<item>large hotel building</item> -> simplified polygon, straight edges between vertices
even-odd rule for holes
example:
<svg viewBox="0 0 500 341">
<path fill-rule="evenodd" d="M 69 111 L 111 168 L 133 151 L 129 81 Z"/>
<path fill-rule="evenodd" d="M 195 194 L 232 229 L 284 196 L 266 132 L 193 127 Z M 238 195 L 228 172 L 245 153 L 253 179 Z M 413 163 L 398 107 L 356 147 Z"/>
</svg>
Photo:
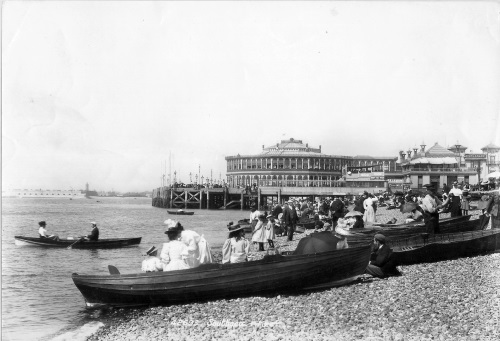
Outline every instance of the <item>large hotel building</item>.
<svg viewBox="0 0 500 341">
<path fill-rule="evenodd" d="M 400 151 L 398 156 L 352 156 L 324 154 L 320 146 L 316 147 L 302 141 L 291 138 L 269 146 L 262 146 L 261 152 L 253 155 L 241 155 L 227 156 L 227 182 L 230 188 L 241 188 L 255 185 L 259 187 L 342 187 L 348 190 L 367 189 L 371 192 L 380 192 L 388 189 L 401 190 L 412 188 L 417 189 L 426 183 L 432 183 L 440 188 L 445 182 L 449 185 L 454 181 L 463 181 L 473 185 L 485 177 L 488 172 L 497 170 L 500 147 L 491 144 L 483 148 L 483 153 L 475 154 L 465 154 L 466 148 L 460 145 L 447 148 L 442 147 L 437 143 L 427 150 L 425 144 L 407 151 Z"/>
</svg>

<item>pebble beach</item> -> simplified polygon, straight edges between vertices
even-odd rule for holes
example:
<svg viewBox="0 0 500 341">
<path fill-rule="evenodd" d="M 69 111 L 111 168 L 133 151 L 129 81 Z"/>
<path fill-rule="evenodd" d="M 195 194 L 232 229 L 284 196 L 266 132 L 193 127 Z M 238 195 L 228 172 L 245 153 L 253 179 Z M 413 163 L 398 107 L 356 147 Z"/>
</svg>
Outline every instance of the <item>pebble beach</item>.
<svg viewBox="0 0 500 341">
<path fill-rule="evenodd" d="M 105 324 L 87 340 L 149 340 L 154 339 L 179 340 L 386 340 L 500 340 L 500 253 L 488 255 L 433 263 L 399 266 L 403 276 L 380 279 L 365 277 L 349 285 L 318 291 L 307 291 L 291 294 L 277 294 L 273 296 L 240 298 L 171 306 L 134 309 L 112 309 L 96 313 L 94 317 Z M 398 210 L 387 211 L 384 207 L 377 209 L 377 222 L 385 222 L 394 217 L 400 222 L 405 218 Z M 278 237 L 277 242 L 282 250 L 293 250 L 304 234 L 296 234 L 292 242 L 286 241 L 286 237 Z M 254 260 L 262 257 L 266 252 L 253 252 Z M 213 250 L 216 259 L 220 259 L 220 250 Z"/>
</svg>

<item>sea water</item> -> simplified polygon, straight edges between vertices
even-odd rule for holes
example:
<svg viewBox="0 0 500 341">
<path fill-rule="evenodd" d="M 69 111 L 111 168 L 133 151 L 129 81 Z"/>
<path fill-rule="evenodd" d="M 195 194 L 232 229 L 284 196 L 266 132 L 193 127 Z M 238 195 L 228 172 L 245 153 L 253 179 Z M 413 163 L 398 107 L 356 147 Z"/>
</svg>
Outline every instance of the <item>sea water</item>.
<svg viewBox="0 0 500 341">
<path fill-rule="evenodd" d="M 237 210 L 210 210 L 188 209 L 196 213 L 191 216 L 169 215 L 165 209 L 152 207 L 150 198 L 108 198 L 94 197 L 89 199 L 29 198 L 3 198 L 2 203 L 2 340 L 83 340 L 102 325 L 102 317 L 99 311 L 86 308 L 84 299 L 71 279 L 71 273 L 88 274 L 108 274 L 108 265 L 114 265 L 123 273 L 140 272 L 142 260 L 147 249 L 153 245 L 161 250 L 162 243 L 167 241 L 164 222 L 168 218 L 181 221 L 183 226 L 204 235 L 213 250 L 219 250 L 227 236 L 227 223 L 248 217 L 249 212 Z M 38 222 L 42 220 L 47 221 L 47 232 L 64 237 L 75 237 L 90 234 L 92 221 L 96 221 L 100 231 L 100 238 L 114 238 L 143 237 L 140 245 L 126 248 L 86 250 L 29 246 L 15 246 L 14 235 L 38 237 Z"/>
</svg>

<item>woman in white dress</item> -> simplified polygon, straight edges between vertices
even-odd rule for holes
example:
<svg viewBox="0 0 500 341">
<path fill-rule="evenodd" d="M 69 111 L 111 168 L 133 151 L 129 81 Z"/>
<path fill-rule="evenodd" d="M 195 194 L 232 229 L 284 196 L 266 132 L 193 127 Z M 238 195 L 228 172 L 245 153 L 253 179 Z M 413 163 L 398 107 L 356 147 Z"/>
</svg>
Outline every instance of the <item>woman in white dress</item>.
<svg viewBox="0 0 500 341">
<path fill-rule="evenodd" d="M 363 205 L 365 211 L 364 213 L 363 220 L 365 223 L 365 225 L 372 225 L 375 221 L 375 214 L 373 206 L 373 197 L 370 193 L 367 198 L 364 200 Z"/>
<path fill-rule="evenodd" d="M 223 257 L 222 262 L 223 264 L 228 263 L 237 263 L 246 262 L 250 251 L 250 243 L 245 237 L 244 227 L 242 227 L 239 225 L 234 225 L 231 221 L 228 225 L 229 235 L 222 248 L 222 253 Z"/>
<path fill-rule="evenodd" d="M 189 265 L 187 264 L 186 259 L 189 255 L 187 246 L 180 240 L 180 232 L 177 226 L 170 226 L 165 233 L 168 236 L 169 242 L 163 244 L 163 246 L 160 257 L 163 265 L 163 271 L 172 271 L 176 270 L 189 269 Z"/>
<path fill-rule="evenodd" d="M 265 234 L 265 230 L 266 226 L 264 222 L 265 218 L 264 214 L 260 214 L 258 217 L 258 221 L 256 225 L 255 226 L 252 237 L 252 242 L 254 243 L 258 243 L 259 247 L 259 251 L 264 251 Z"/>
</svg>

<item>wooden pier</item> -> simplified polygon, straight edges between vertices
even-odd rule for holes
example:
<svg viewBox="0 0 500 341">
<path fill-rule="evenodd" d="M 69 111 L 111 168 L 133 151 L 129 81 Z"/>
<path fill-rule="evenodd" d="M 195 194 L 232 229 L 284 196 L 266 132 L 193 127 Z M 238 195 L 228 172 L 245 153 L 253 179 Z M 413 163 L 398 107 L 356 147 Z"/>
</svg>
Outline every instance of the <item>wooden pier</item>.
<svg viewBox="0 0 500 341">
<path fill-rule="evenodd" d="M 255 191 L 235 188 L 203 188 L 199 189 L 191 188 L 176 188 L 165 187 L 154 189 L 152 195 L 152 206 L 161 208 L 194 209 L 237 209 L 244 210 L 248 209 L 253 205 L 257 205 L 257 207 L 270 207 L 278 203 L 282 204 L 290 198 L 295 197 L 307 198 L 313 202 L 316 198 L 357 195 L 365 191 L 372 193 L 378 193 L 386 190 L 377 188 L 341 187 L 263 187 L 259 188 Z"/>
</svg>

